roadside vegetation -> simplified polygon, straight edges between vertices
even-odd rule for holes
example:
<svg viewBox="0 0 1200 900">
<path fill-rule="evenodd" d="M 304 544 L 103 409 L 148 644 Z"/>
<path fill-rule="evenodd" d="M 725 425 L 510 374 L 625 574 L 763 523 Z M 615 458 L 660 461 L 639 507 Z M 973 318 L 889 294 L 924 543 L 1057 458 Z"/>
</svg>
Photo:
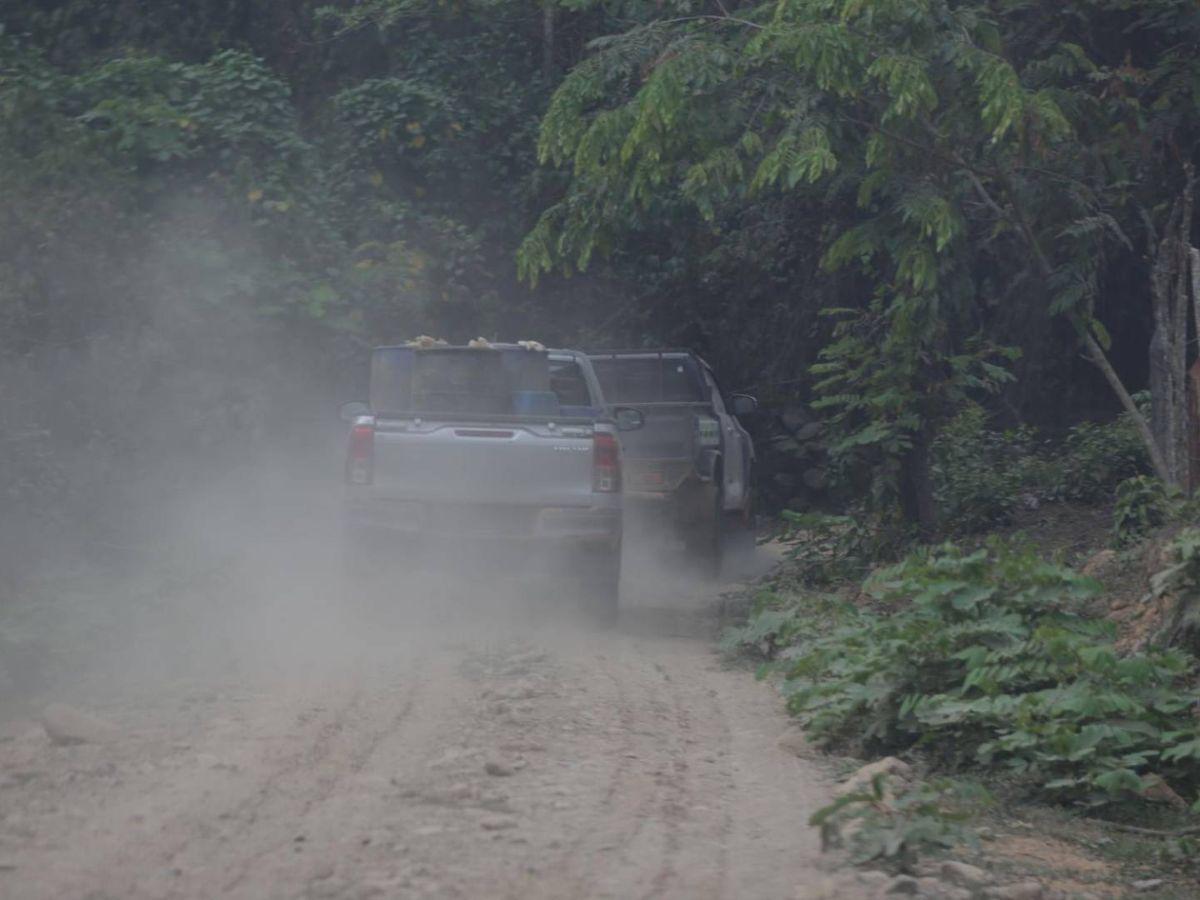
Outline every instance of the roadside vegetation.
<svg viewBox="0 0 1200 900">
<path fill-rule="evenodd" d="M 1020 818 L 1022 808 L 1057 809 L 1117 829 L 1141 829 L 1176 848 L 1165 869 L 1195 886 L 1188 848 L 1200 828 L 1200 723 L 1196 703 L 1200 679 L 1200 534 L 1195 507 L 1146 473 L 1147 462 L 1127 420 L 1073 427 L 1060 441 L 1045 440 L 1032 430 L 992 431 L 982 410 L 971 407 L 948 426 L 932 465 L 945 529 L 930 542 L 896 540 L 884 523 L 864 515 L 785 514 L 786 562 L 773 579 L 747 593 L 737 622 L 721 638 L 727 655 L 752 661 L 779 687 L 811 746 L 838 755 L 885 761 L 813 818 L 829 844 L 850 843 L 857 860 L 912 870 L 922 853 L 979 845 L 974 835 L 997 806 Z M 1091 527 L 1081 530 L 1070 516 L 1082 509 L 1090 515 Z"/>
</svg>

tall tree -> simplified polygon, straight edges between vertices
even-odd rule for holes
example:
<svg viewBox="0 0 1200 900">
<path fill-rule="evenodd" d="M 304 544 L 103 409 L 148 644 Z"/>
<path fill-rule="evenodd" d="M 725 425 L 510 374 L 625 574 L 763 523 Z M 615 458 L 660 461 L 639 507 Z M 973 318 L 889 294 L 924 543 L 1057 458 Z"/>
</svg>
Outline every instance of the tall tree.
<svg viewBox="0 0 1200 900">
<path fill-rule="evenodd" d="M 1163 478 L 1178 478 L 1107 354 L 1111 341 L 1098 313 L 1110 250 L 1167 218 L 1166 207 L 1181 189 L 1178 160 L 1194 158 L 1197 59 L 1186 51 L 1200 36 L 1195 5 L 1172 0 L 1130 6 L 1117 0 L 1085 0 L 1061 4 L 878 0 L 775 0 L 760 5 L 716 6 L 695 15 L 663 15 L 593 45 L 594 52 L 560 86 L 542 123 L 541 159 L 570 170 L 571 187 L 562 201 L 548 208 L 521 250 L 523 269 L 531 278 L 558 265 L 585 267 L 665 197 L 683 197 L 712 218 L 723 206 L 753 204 L 771 190 L 817 198 L 831 215 L 806 224 L 812 240 L 822 243 L 827 270 L 855 269 L 866 287 L 855 306 L 878 321 L 859 338 L 858 355 L 873 346 L 889 376 L 879 402 L 868 403 L 840 376 L 817 384 L 829 409 L 859 409 L 857 415 L 835 417 L 844 449 L 870 449 L 902 464 L 917 484 L 930 432 L 950 412 L 960 388 L 994 388 L 1000 371 L 959 365 L 976 334 L 992 335 L 1000 311 L 1012 304 L 1065 316 L 1127 410 L 1136 418 Z M 836 343 L 822 366 L 851 365 Z M 979 366 L 996 350 L 984 341 L 975 347 Z M 920 502 L 905 507 L 924 521 Z"/>
</svg>

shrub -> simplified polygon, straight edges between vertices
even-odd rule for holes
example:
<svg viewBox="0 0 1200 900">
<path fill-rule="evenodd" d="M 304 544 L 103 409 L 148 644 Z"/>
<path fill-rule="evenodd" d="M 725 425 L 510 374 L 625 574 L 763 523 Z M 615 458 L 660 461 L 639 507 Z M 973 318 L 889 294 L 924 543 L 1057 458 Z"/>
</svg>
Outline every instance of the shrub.
<svg viewBox="0 0 1200 900">
<path fill-rule="evenodd" d="M 1162 646 L 1182 645 L 1189 647 L 1193 653 L 1200 653 L 1200 567 L 1200 528 L 1184 528 L 1169 545 L 1167 559 L 1168 565 L 1151 578 L 1152 593 L 1159 598 L 1169 597 L 1173 599 L 1170 615 L 1154 639 Z"/>
<path fill-rule="evenodd" d="M 1035 458 L 1034 432 L 1026 426 L 1006 433 L 988 429 L 986 411 L 974 405 L 967 408 L 948 424 L 935 442 L 933 472 L 936 500 L 944 528 L 975 531 L 1006 522 L 1017 504 L 1024 480 L 1023 463 Z"/>
<path fill-rule="evenodd" d="M 885 861 L 900 869 L 910 868 L 923 850 L 946 850 L 962 844 L 976 845 L 979 839 L 966 823 L 979 808 L 991 802 L 988 793 L 978 785 L 941 779 L 903 791 L 897 796 L 891 797 L 886 775 L 880 774 L 864 789 L 846 794 L 814 813 L 808 824 L 819 828 L 824 850 L 848 845 L 854 864 Z"/>
<path fill-rule="evenodd" d="M 784 529 L 779 539 L 789 545 L 786 555 L 791 564 L 790 572 L 804 584 L 817 587 L 859 581 L 875 561 L 899 558 L 898 549 L 909 541 L 908 534 L 884 524 L 878 517 L 865 514 L 837 515 L 783 511 Z"/>
<path fill-rule="evenodd" d="M 835 595 L 804 593 L 784 595 L 772 590 L 763 590 L 757 594 L 746 622 L 742 625 L 728 628 L 723 632 L 720 643 L 721 650 L 730 657 L 739 655 L 770 661 L 790 648 L 800 645 L 826 632 L 837 623 L 857 612 L 853 606 Z"/>
<path fill-rule="evenodd" d="M 1113 513 L 1113 541 L 1118 546 L 1124 546 L 1137 540 L 1153 529 L 1164 525 L 1177 512 L 1178 498 L 1160 479 L 1145 475 L 1138 475 L 1121 482 L 1116 488 L 1116 501 Z"/>
<path fill-rule="evenodd" d="M 1115 486 L 1124 480 L 1149 471 L 1149 464 L 1145 447 L 1131 420 L 1125 415 L 1110 423 L 1084 422 L 1071 428 L 1064 443 L 1062 452 L 1063 476 L 1061 484 L 1045 486 L 1066 498 L 1088 502 L 1111 500 Z"/>
<path fill-rule="evenodd" d="M 1061 441 L 1049 442 L 1027 426 L 1001 432 L 988 427 L 987 413 L 979 406 L 969 406 L 945 427 L 933 446 L 934 491 L 943 532 L 977 532 L 1007 521 L 1022 502 L 1073 500 L 1090 504 L 1110 500 L 1118 484 L 1149 472 L 1149 461 L 1136 429 L 1126 415 L 1107 423 L 1084 422 L 1071 428 Z"/>
<path fill-rule="evenodd" d="M 945 765 L 977 764 L 1006 769 L 1057 795 L 1103 801 L 1138 791 L 1159 776 L 1189 790 L 1197 787 L 1200 734 L 1189 712 L 1194 696 L 1180 684 L 1192 661 L 1180 652 L 1155 652 L 1118 657 L 1113 648 L 1111 623 L 1085 618 L 1081 605 L 1095 594 L 1095 584 L 1070 570 L 1040 560 L 1032 553 L 995 544 L 967 555 L 951 545 L 917 554 L 868 582 L 867 589 L 897 611 L 885 616 L 863 611 L 803 646 L 788 664 L 785 687 L 790 708 L 819 741 L 845 743 L 855 738 L 869 751 L 894 751 L 915 746 L 927 747 Z"/>
</svg>

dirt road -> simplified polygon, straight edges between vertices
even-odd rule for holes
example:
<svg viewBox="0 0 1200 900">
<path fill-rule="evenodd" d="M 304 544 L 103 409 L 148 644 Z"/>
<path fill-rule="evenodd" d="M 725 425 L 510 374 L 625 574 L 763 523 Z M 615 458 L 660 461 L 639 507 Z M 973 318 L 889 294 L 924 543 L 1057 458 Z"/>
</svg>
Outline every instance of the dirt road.
<svg viewBox="0 0 1200 900">
<path fill-rule="evenodd" d="M 0 737 L 0 896 L 8 898 L 294 898 L 436 897 L 784 898 L 815 876 L 818 850 L 806 819 L 826 794 L 821 774 L 777 745 L 787 726 L 776 695 L 743 672 L 724 670 L 707 639 L 633 621 L 606 633 L 568 624 L 506 628 L 497 622 L 372 630 L 372 638 L 333 663 L 316 655 L 286 669 L 179 679 L 90 699 L 85 710 L 108 724 L 82 743 L 54 742 L 33 715 L 8 721 Z"/>
</svg>

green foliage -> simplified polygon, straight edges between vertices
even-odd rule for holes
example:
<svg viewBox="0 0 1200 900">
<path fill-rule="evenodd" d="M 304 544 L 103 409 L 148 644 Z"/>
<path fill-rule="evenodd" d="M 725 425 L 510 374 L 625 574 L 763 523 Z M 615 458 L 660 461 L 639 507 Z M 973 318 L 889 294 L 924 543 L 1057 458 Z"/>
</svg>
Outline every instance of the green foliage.
<svg viewBox="0 0 1200 900">
<path fill-rule="evenodd" d="M 170 322 L 171 336 L 156 335 L 154 372 L 191 362 L 198 347 L 214 350 L 202 367 L 224 380 L 240 379 L 216 332 L 246 334 L 245 348 L 266 340 L 323 371 L 350 369 L 359 344 L 425 331 L 464 337 L 508 331 L 575 343 L 660 342 L 697 346 L 733 382 L 769 389 L 782 402 L 817 392 L 832 422 L 838 469 L 878 523 L 899 534 L 894 505 L 927 488 L 930 445 L 967 399 L 1002 387 L 1011 403 L 1046 420 L 1096 405 L 1069 332 L 1049 320 L 1062 312 L 1097 339 L 1142 332 L 1143 242 L 1158 231 L 1196 141 L 1198 19 L 1180 0 L 1077 0 L 1059 5 L 772 0 L 733 8 L 572 0 L 535 14 L 506 0 L 176 4 L 38 3 L 15 0 L 4 7 L 0 54 L 0 351 L 16 358 Z M 1064 474 L 1058 497 L 1108 497 L 1114 482 L 1141 471 L 1082 435 L 1074 456 L 1090 462 Z M 982 522 L 1003 513 L 964 496 L 952 516 Z M 108 434 L 117 415 L 82 411 L 80 429 Z M 568 286 L 558 274 L 586 269 L 590 277 Z M 544 278 L 531 292 L 516 277 Z"/>
<path fill-rule="evenodd" d="M 789 570 L 805 584 L 816 586 L 833 585 L 861 578 L 874 560 L 886 555 L 888 549 L 881 540 L 882 530 L 877 522 L 867 515 L 831 515 L 819 513 L 802 513 L 786 510 L 782 513 L 784 528 L 779 539 L 788 545 L 786 556 L 790 563 Z"/>
<path fill-rule="evenodd" d="M 455 121 L 453 105 L 448 96 L 411 79 L 392 77 L 371 79 L 340 92 L 334 99 L 338 122 L 351 133 L 355 150 L 378 164 L 388 164 L 405 155 L 425 151 L 430 138 L 451 140 L 463 127 Z"/>
<path fill-rule="evenodd" d="M 1136 541 L 1155 528 L 1162 526 L 1172 517 L 1178 506 L 1177 498 L 1161 480 L 1147 475 L 1138 475 L 1121 482 L 1116 488 L 1116 500 L 1113 512 L 1113 539 L 1116 546 L 1124 546 Z"/>
<path fill-rule="evenodd" d="M 845 481 L 864 469 L 870 473 L 872 509 L 885 513 L 896 505 L 903 472 L 923 463 L 912 458 L 914 449 L 924 452 L 930 434 L 975 393 L 993 392 L 1013 377 L 999 362 L 1013 359 L 1015 351 L 998 349 L 978 340 L 967 341 L 961 353 L 938 352 L 945 324 L 935 314 L 936 306 L 925 297 L 876 304 L 869 312 L 840 311 L 833 342 L 821 351 L 821 360 L 812 370 L 816 376 L 814 409 L 826 411 L 830 437 L 828 452 L 835 472 Z"/>
<path fill-rule="evenodd" d="M 901 788 L 898 796 L 893 796 L 887 774 L 878 774 L 866 788 L 843 795 L 811 816 L 809 824 L 820 829 L 823 849 L 849 846 L 853 863 L 882 862 L 899 869 L 910 869 L 922 852 L 948 849 L 965 844 L 975 846 L 979 840 L 968 824 L 971 817 L 991 801 L 987 792 L 977 785 L 941 779 L 909 789 Z"/>
<path fill-rule="evenodd" d="M 1084 422 L 1071 427 L 1062 440 L 1051 440 L 1025 425 L 1005 432 L 988 428 L 988 416 L 981 407 L 969 405 L 943 429 L 933 447 L 933 475 L 942 531 L 951 532 L 958 530 L 979 531 L 1008 521 L 1020 505 L 1068 500 L 1102 504 L 1117 495 L 1119 517 L 1121 484 L 1130 484 L 1126 492 L 1154 491 L 1156 482 L 1142 474 L 1149 470 L 1148 456 L 1132 422 L 1125 415 L 1109 423 Z M 1150 520 L 1158 521 L 1148 495 L 1144 509 Z M 1123 520 L 1123 532 L 1136 523 Z M 1138 503 L 1131 493 L 1126 503 Z"/>
<path fill-rule="evenodd" d="M 1170 612 L 1159 633 L 1152 636 L 1154 642 L 1160 646 L 1186 645 L 1194 654 L 1200 654 L 1200 529 L 1189 527 L 1181 530 L 1168 547 L 1167 556 L 1168 565 L 1151 578 L 1152 593 L 1159 599 L 1165 598 L 1173 601 Z"/>
<path fill-rule="evenodd" d="M 178 464 L 192 473 L 228 464 L 222 448 L 242 447 L 234 460 L 250 463 L 249 444 L 357 394 L 364 346 L 426 332 L 461 338 L 504 333 L 544 338 L 569 327 L 569 317 L 550 313 L 526 327 L 552 304 L 517 285 L 510 260 L 536 187 L 533 137 L 545 90 L 530 44 L 540 39 L 540 22 L 513 18 L 504 4 L 409 4 L 395 33 L 366 21 L 339 36 L 312 16 L 314 4 L 144 4 L 18 3 L 0 13 L 0 185 L 0 418 L 21 440 L 0 440 L 0 491 L 19 491 L 19 499 L 0 505 L 0 540 L 6 547 L 52 545 L 22 525 L 57 507 L 65 527 L 85 527 L 84 507 L 100 507 L 100 494 Z"/>
<path fill-rule="evenodd" d="M 131 57 L 114 59 L 73 79 L 62 104 L 64 113 L 75 105 L 84 110 L 76 117 L 98 140 L 96 145 L 116 163 L 143 172 L 154 164 L 196 159 L 228 176 L 255 177 L 282 185 L 289 166 L 298 165 L 309 148 L 297 133 L 297 124 L 288 86 L 256 58 L 236 51 L 222 51 L 200 66 L 171 62 L 155 57 Z"/>
<path fill-rule="evenodd" d="M 790 291 L 780 279 L 781 302 L 807 312 L 837 306 L 869 320 L 853 343 L 842 333 L 816 341 L 827 354 L 818 364 L 853 371 L 859 385 L 830 385 L 831 412 L 841 412 L 843 397 L 869 412 L 840 433 L 884 460 L 904 455 L 915 434 L 917 457 L 956 408 L 940 399 L 946 362 L 977 356 L 970 342 L 982 332 L 980 346 L 1029 350 L 1015 374 L 1029 373 L 1043 391 L 1025 401 L 1070 413 L 1072 397 L 1087 393 L 1073 343 L 1088 336 L 1110 347 L 1101 312 L 1114 324 L 1131 306 L 1105 297 L 1106 283 L 1148 292 L 1148 264 L 1134 245 L 1155 238 L 1194 158 L 1200 64 L 1193 52 L 1200 24 L 1188 6 L 1173 0 L 1136 4 L 1091 0 L 1052 5 L 865 2 L 841 3 L 772 0 L 731 11 L 638 11 L 624 33 L 600 40 L 558 88 L 541 125 L 540 156 L 569 179 L 566 190 L 549 203 L 518 254 L 523 276 L 582 270 L 676 227 L 689 209 L 711 225 L 712 242 L 744 234 L 755 207 L 784 197 L 786 208 L 805 210 L 792 224 L 821 253 L 826 274 L 816 287 Z M 1080 498 L 1114 482 L 1100 467 L 1094 485 L 1088 473 L 1072 473 L 1064 490 Z M 1065 314 L 1077 328 L 1050 336 L 1053 316 Z"/>
<path fill-rule="evenodd" d="M 1006 523 L 1019 505 L 1023 494 L 1037 497 L 1040 492 L 1038 482 L 1041 447 L 1034 431 L 1026 426 L 1001 433 L 988 428 L 988 415 L 982 407 L 970 404 L 940 432 L 933 448 L 933 474 L 942 530 L 949 533 L 960 531 L 977 532 Z"/>
<path fill-rule="evenodd" d="M 1028 553 L 996 545 L 967 555 L 950 545 L 914 556 L 871 579 L 865 587 L 893 611 L 885 615 L 865 611 L 801 648 L 787 665 L 789 706 L 816 738 L 829 742 L 857 741 L 872 752 L 924 746 L 946 765 L 977 764 L 1009 772 L 1053 795 L 1105 802 L 1135 794 L 1159 776 L 1184 791 L 1196 791 L 1197 728 L 1190 714 L 1192 694 L 1183 681 L 1192 662 L 1180 653 L 1159 651 L 1120 657 L 1113 648 L 1110 624 L 1087 617 L 1082 606 L 1096 590 L 1090 581 Z"/>
<path fill-rule="evenodd" d="M 720 649 L 728 656 L 745 656 L 769 662 L 775 660 L 782 651 L 797 647 L 822 634 L 855 612 L 854 607 L 836 595 L 806 592 L 782 592 L 777 589 L 763 589 L 755 595 L 749 615 L 743 625 L 727 627 L 721 636 Z"/>
<path fill-rule="evenodd" d="M 1065 498 L 1088 502 L 1107 501 L 1113 498 L 1116 485 L 1126 479 L 1147 472 L 1149 468 L 1147 452 L 1132 422 L 1123 416 L 1111 424 L 1085 422 L 1072 427 L 1067 436 L 1063 449 L 1064 470 L 1060 493 Z"/>
</svg>

